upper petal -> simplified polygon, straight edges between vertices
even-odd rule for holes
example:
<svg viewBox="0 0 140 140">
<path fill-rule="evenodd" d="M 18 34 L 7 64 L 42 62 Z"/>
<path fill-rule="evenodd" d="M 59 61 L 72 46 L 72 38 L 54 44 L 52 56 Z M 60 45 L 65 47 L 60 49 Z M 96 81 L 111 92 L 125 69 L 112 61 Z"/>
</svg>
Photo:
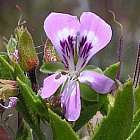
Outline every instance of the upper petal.
<svg viewBox="0 0 140 140">
<path fill-rule="evenodd" d="M 44 22 L 44 29 L 47 35 L 54 45 L 55 45 L 55 44 L 58 39 L 56 38 L 59 38 L 61 40 L 67 38 L 69 35 L 74 36 L 76 35 L 79 30 L 79 21 L 77 17 L 75 16 L 73 16 L 68 14 L 58 13 L 52 12 L 54 13 L 50 13 L 47 17 Z"/>
<path fill-rule="evenodd" d="M 114 81 L 111 79 L 102 74 L 92 71 L 90 71 L 86 70 L 86 71 L 81 72 L 79 79 L 80 82 L 82 83 L 86 83 L 90 85 L 95 91 L 103 94 L 105 93 L 109 93 L 112 89 L 114 84 Z"/>
<path fill-rule="evenodd" d="M 86 47 L 90 47 L 89 48 L 89 49 L 87 61 L 87 63 L 89 59 L 95 54 L 102 49 L 110 42 L 112 35 L 112 31 L 110 25 L 105 22 L 105 21 L 95 14 L 90 12 L 85 12 L 81 15 L 80 20 L 80 33 L 81 41 L 85 40 L 85 43 L 84 43 Z M 86 48 L 87 51 L 88 48 Z"/>
<path fill-rule="evenodd" d="M 48 17 L 45 20 L 44 25 L 44 29 L 49 39 L 50 39 L 58 53 L 60 57 L 63 61 L 67 68 L 68 63 L 70 63 L 68 59 L 68 56 L 71 60 L 73 58 L 70 58 L 72 54 L 74 45 L 73 46 L 73 41 L 76 36 L 78 31 L 79 31 L 80 24 L 78 18 L 75 16 L 70 15 L 68 14 L 56 13 L 52 12 L 54 13 L 50 13 Z"/>
<path fill-rule="evenodd" d="M 61 103 L 64 110 L 65 117 L 66 117 L 68 121 L 75 121 L 79 118 L 81 109 L 80 93 L 79 84 L 78 82 L 74 81 L 75 82 L 70 82 L 70 83 L 66 85 L 61 97 Z"/>
<path fill-rule="evenodd" d="M 54 74 L 44 79 L 43 88 L 42 87 L 40 96 L 43 98 L 47 98 L 54 94 L 60 86 L 61 84 L 65 82 L 66 78 L 66 76 L 56 73 L 57 74 Z"/>
</svg>

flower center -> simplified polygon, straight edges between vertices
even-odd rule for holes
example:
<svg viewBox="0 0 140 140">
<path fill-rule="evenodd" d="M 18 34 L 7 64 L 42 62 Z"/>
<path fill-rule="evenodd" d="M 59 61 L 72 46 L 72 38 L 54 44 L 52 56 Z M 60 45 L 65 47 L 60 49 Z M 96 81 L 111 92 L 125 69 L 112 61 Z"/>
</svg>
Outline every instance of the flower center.
<svg viewBox="0 0 140 140">
<path fill-rule="evenodd" d="M 80 71 L 80 69 L 82 69 L 85 65 L 91 49 L 93 48 L 92 43 L 91 41 L 87 40 L 87 36 L 82 36 L 81 38 L 79 31 L 75 37 L 73 36 L 68 36 L 67 39 L 64 39 L 60 41 L 61 50 L 62 52 L 63 62 L 66 68 L 70 70 L 71 71 Z"/>
<path fill-rule="evenodd" d="M 69 75 L 72 80 L 77 80 L 80 74 L 80 72 L 76 71 L 69 71 L 68 75 Z"/>
</svg>

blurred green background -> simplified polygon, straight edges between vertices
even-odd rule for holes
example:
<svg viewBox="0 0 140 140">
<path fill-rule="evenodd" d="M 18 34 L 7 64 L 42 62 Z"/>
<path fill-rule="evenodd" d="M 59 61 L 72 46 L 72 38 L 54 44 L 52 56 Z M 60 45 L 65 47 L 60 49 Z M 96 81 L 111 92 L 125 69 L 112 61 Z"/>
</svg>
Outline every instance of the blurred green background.
<svg viewBox="0 0 140 140">
<path fill-rule="evenodd" d="M 87 11 L 94 12 L 100 16 L 108 22 L 112 27 L 113 33 L 113 37 L 111 42 L 108 47 L 100 52 L 92 59 L 91 63 L 97 65 L 103 69 L 107 66 L 117 61 L 117 49 L 119 44 L 119 40 L 121 35 L 120 27 L 113 21 L 113 17 L 109 10 L 112 10 L 115 14 L 117 22 L 118 20 L 123 26 L 123 33 L 124 45 L 122 59 L 123 64 L 121 70 L 121 77 L 123 81 L 129 75 L 133 76 L 136 55 L 137 45 L 140 39 L 140 8 L 139 10 L 140 4 L 140 0 L 0 0 L 0 50 L 3 51 L 5 50 L 2 43 L 3 37 L 9 38 L 12 33 L 13 33 L 22 12 L 24 18 L 27 22 L 28 28 L 32 34 L 34 41 L 36 46 L 41 45 L 46 38 L 45 34 L 43 30 L 43 23 L 46 16 L 52 11 L 59 12 L 69 13 L 75 15 L 80 16 L 82 12 Z M 39 52 L 43 50 L 38 50 Z"/>
</svg>

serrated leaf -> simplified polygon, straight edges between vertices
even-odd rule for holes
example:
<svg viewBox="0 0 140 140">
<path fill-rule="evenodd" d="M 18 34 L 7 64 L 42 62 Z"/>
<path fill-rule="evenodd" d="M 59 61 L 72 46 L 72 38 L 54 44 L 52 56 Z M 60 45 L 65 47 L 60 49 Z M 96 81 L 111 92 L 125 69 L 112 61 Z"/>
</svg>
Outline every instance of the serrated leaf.
<svg viewBox="0 0 140 140">
<path fill-rule="evenodd" d="M 40 127 L 40 120 L 41 118 L 44 122 L 44 120 L 48 120 L 48 112 L 47 108 L 44 104 L 39 97 L 36 97 L 38 96 L 34 94 L 32 90 L 28 85 L 23 82 L 17 77 L 17 82 L 19 86 L 20 91 L 19 96 L 19 102 L 17 104 L 17 109 L 21 114 L 22 112 L 23 117 L 25 120 L 33 130 L 33 133 L 37 139 L 41 140 L 45 140 L 45 137 Z"/>
<path fill-rule="evenodd" d="M 104 119 L 103 120 L 100 126 L 97 130 L 95 134 L 92 139 L 93 140 L 114 140 L 114 138 L 117 140 L 124 140 L 128 137 L 131 127 L 133 116 L 133 92 L 132 83 L 133 82 L 129 81 L 124 85 L 123 89 L 119 89 L 117 95 L 114 105 L 115 106 L 111 108 L 109 113 L 107 117 Z"/>
<path fill-rule="evenodd" d="M 47 121 L 49 120 L 48 111 L 47 107 L 45 103 L 41 98 L 41 97 L 35 94 L 31 88 L 32 87 L 30 87 L 19 79 L 20 78 L 17 78 L 18 86 L 19 84 L 20 93 L 22 94 L 22 98 L 23 98 L 26 105 L 30 110 L 33 114 L 35 111 L 37 115 L 38 114 L 42 120 L 47 120 Z"/>
<path fill-rule="evenodd" d="M 53 140 L 79 140 L 78 136 L 76 134 L 68 123 L 69 122 L 67 122 L 59 117 L 57 114 L 50 110 L 49 109 L 50 120 L 51 120 L 50 124 L 52 128 L 53 134 Z"/>
<path fill-rule="evenodd" d="M 110 78 L 114 80 L 115 80 L 117 72 L 118 72 L 120 66 L 120 62 L 118 62 L 116 63 L 111 65 L 105 69 L 104 74 Z"/>
<path fill-rule="evenodd" d="M 60 70 L 64 70 L 64 65 L 62 63 L 58 62 L 53 62 L 47 63 L 43 62 L 43 64 L 40 69 L 41 72 L 46 73 L 50 73 L 55 72 Z"/>
<path fill-rule="evenodd" d="M 32 130 L 33 130 L 32 132 L 34 136 L 37 140 L 39 139 L 40 140 L 46 140 L 44 135 L 40 127 L 39 119 L 37 115 L 36 117 L 36 114 L 31 113 L 30 109 L 27 107 L 23 99 L 21 97 L 21 99 L 17 104 L 16 108 L 18 111 L 19 112 L 23 115 L 22 116 L 29 125 Z"/>
</svg>

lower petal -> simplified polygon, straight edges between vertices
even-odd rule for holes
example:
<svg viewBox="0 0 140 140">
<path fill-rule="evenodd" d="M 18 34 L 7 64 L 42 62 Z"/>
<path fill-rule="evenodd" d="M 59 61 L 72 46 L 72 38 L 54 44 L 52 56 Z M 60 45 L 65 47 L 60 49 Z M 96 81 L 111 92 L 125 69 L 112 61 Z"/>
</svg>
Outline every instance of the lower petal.
<svg viewBox="0 0 140 140">
<path fill-rule="evenodd" d="M 64 114 L 67 120 L 70 121 L 76 121 L 79 117 L 80 115 L 81 107 L 80 94 L 79 83 L 75 81 L 72 81 L 68 86 L 68 84 L 66 85 L 63 93 L 62 94 L 61 99 L 61 103 L 64 110 Z"/>
<path fill-rule="evenodd" d="M 54 94 L 60 86 L 61 84 L 65 82 L 66 78 L 66 76 L 59 74 L 61 73 L 57 73 L 55 74 L 54 74 L 44 79 L 43 88 L 42 87 L 40 96 L 43 98 L 47 98 Z"/>
<path fill-rule="evenodd" d="M 95 91 L 100 93 L 103 94 L 108 93 L 112 90 L 114 83 L 115 82 L 111 79 L 102 74 L 92 71 L 87 71 L 89 70 L 81 72 L 79 79 L 80 82 L 82 83 L 86 83 L 90 85 Z"/>
</svg>

